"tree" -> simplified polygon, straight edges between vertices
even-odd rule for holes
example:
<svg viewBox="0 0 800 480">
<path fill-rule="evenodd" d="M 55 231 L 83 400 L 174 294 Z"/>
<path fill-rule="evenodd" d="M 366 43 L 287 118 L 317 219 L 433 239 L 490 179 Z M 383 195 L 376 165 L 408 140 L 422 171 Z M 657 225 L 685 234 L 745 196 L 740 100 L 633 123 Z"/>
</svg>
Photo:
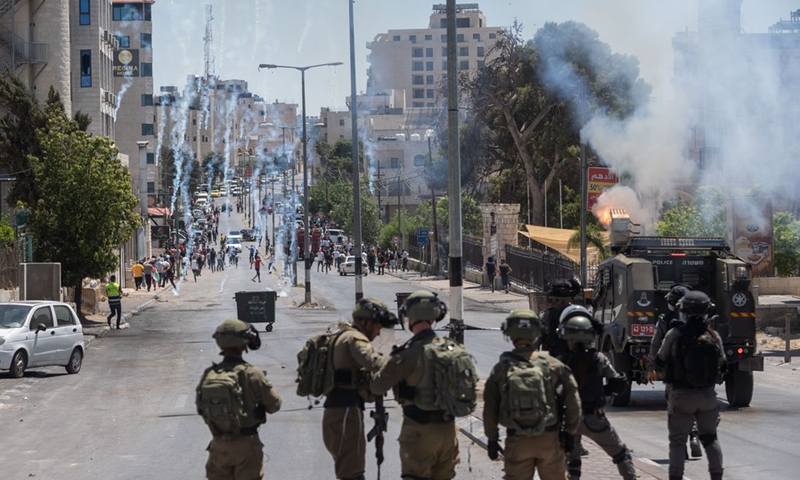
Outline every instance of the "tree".
<svg viewBox="0 0 800 480">
<path fill-rule="evenodd" d="M 586 237 L 587 245 L 596 247 L 599 253 L 600 259 L 604 260 L 610 257 L 611 253 L 607 248 L 606 242 L 603 236 L 601 227 L 594 223 L 587 223 L 586 228 Z M 581 237 L 580 231 L 577 231 L 568 239 L 567 250 L 571 251 L 575 249 L 580 249 Z"/>
<path fill-rule="evenodd" d="M 483 220 L 480 208 L 474 198 L 462 192 L 461 200 L 462 210 L 462 228 L 465 234 L 482 235 L 483 227 Z M 448 196 L 444 196 L 437 201 L 437 221 L 439 225 L 439 234 L 442 239 L 449 238 L 449 205 Z M 427 224 L 432 224 L 432 220 Z"/>
<path fill-rule="evenodd" d="M 35 236 L 37 261 L 58 262 L 62 264 L 62 277 L 64 284 L 74 287 L 77 312 L 81 312 L 82 282 L 85 277 L 101 278 L 118 266 L 118 259 L 114 250 L 128 239 L 141 222 L 137 213 L 138 201 L 131 191 L 131 175 L 117 158 L 118 152 L 108 137 L 91 137 L 79 128 L 78 123 L 66 118 L 62 103 L 51 97 L 45 104 L 46 126 L 36 131 L 36 140 L 41 147 L 41 154 L 28 156 L 37 189 L 41 197 L 33 209 L 31 226 Z"/>
<path fill-rule="evenodd" d="M 532 197 L 531 207 L 534 224 L 543 224 L 545 187 L 551 188 L 567 162 L 575 162 L 575 146 L 580 142 L 577 133 L 589 119 L 591 112 L 601 112 L 612 117 L 625 118 L 649 95 L 650 88 L 639 78 L 638 63 L 635 58 L 613 53 L 608 45 L 600 41 L 597 33 L 580 23 L 566 22 L 561 24 L 547 23 L 536 34 L 533 40 L 524 43 L 520 35 L 521 26 L 515 24 L 512 30 L 499 34 L 492 51 L 494 58 L 475 74 L 462 73 L 460 83 L 469 100 L 472 114 L 464 143 L 476 147 L 466 152 L 466 165 L 484 164 L 483 172 L 489 172 L 494 167 L 502 169 L 515 168 L 527 181 Z"/>
<path fill-rule="evenodd" d="M 712 187 L 701 187 L 698 191 L 693 204 L 688 204 L 679 199 L 668 202 L 663 207 L 660 221 L 656 225 L 656 229 L 659 236 L 689 237 L 707 236 L 712 237 L 725 237 L 728 231 L 726 213 L 726 198 L 720 189 Z"/>
<path fill-rule="evenodd" d="M 7 215 L 0 216 L 0 251 L 12 249 L 15 238 L 14 232 L 14 228 L 10 225 L 9 220 Z"/>
<path fill-rule="evenodd" d="M 792 214 L 788 212 L 776 212 L 773 216 L 774 254 L 775 267 L 778 275 L 783 277 L 795 275 L 800 264 L 800 221 L 795 220 Z"/>
</svg>

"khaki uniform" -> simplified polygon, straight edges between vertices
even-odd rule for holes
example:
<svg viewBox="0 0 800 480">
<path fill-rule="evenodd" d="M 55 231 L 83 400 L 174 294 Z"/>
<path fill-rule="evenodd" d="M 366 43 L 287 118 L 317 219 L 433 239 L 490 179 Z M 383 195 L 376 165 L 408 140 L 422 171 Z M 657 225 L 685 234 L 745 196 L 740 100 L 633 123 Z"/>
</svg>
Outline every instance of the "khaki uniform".
<svg viewBox="0 0 800 480">
<path fill-rule="evenodd" d="M 252 413 L 247 416 L 252 419 L 252 424 L 242 425 L 243 434 L 237 435 L 214 436 L 207 448 L 209 454 L 206 466 L 206 475 L 209 480 L 247 480 L 260 479 L 264 477 L 263 458 L 263 445 L 258 436 L 257 429 L 261 424 L 266 423 L 266 413 L 275 413 L 280 409 L 281 399 L 263 371 L 254 366 L 248 364 L 245 374 L 248 382 L 243 387 L 244 392 L 245 408 Z M 232 369 L 239 364 L 246 363 L 242 358 L 225 358 L 219 366 Z"/>
<path fill-rule="evenodd" d="M 336 479 L 356 479 L 363 478 L 365 470 L 366 441 L 364 431 L 364 402 L 370 395 L 366 372 L 375 372 L 385 363 L 384 359 L 374 350 L 368 338 L 361 332 L 353 328 L 347 328 L 336 340 L 333 350 L 333 363 L 335 370 L 335 387 L 327 396 L 324 406 L 323 423 L 323 440 L 328 451 L 334 459 Z"/>
<path fill-rule="evenodd" d="M 414 404 L 414 389 L 422 379 L 424 371 L 423 358 L 424 345 L 431 343 L 436 337 L 434 330 L 426 329 L 417 334 L 402 346 L 395 349 L 387 363 L 372 378 L 371 389 L 374 394 L 382 395 L 392 388 L 396 400 L 403 408 L 404 417 L 399 438 L 402 477 L 413 479 L 449 480 L 455 477 L 455 467 L 460 461 L 455 422 L 442 411 L 423 411 Z"/>
<path fill-rule="evenodd" d="M 537 469 L 541 480 L 564 480 L 566 476 L 566 461 L 565 454 L 559 442 L 559 433 L 561 425 L 555 416 L 541 435 L 529 436 L 519 434 L 508 428 L 504 451 L 505 480 L 529 480 L 533 479 Z M 516 348 L 510 353 L 518 357 L 527 358 L 544 358 L 550 366 L 553 396 L 547 402 L 558 407 L 554 410 L 563 412 L 563 427 L 567 434 L 576 435 L 580 426 L 581 414 L 580 399 L 576 382 L 569 368 L 555 358 L 544 352 L 534 351 L 532 346 Z M 499 425 L 506 426 L 510 424 L 508 414 L 501 407 L 503 395 L 505 391 L 505 381 L 510 363 L 502 359 L 493 368 L 485 384 L 483 420 L 485 434 L 489 440 L 499 440 Z"/>
</svg>

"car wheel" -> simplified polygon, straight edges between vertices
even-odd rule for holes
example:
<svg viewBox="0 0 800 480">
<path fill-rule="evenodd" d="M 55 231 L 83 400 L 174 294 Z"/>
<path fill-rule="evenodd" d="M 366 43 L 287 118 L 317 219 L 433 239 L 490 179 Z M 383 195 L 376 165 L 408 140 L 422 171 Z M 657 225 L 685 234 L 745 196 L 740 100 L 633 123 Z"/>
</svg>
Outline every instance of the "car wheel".
<svg viewBox="0 0 800 480">
<path fill-rule="evenodd" d="M 9 371 L 14 378 L 19 378 L 23 377 L 27 364 L 27 357 L 26 353 L 22 350 L 15 353 L 12 359 Z"/>
<path fill-rule="evenodd" d="M 81 370 L 83 355 L 82 351 L 78 348 L 75 348 L 72 352 L 70 356 L 68 364 L 66 366 L 66 371 L 70 374 L 77 374 Z"/>
</svg>

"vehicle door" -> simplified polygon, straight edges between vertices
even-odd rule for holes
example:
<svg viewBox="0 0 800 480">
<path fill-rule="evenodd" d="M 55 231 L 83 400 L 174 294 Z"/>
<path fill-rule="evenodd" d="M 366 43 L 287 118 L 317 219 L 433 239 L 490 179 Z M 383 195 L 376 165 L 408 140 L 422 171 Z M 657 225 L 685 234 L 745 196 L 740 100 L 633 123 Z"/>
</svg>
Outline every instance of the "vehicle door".
<svg viewBox="0 0 800 480">
<path fill-rule="evenodd" d="M 52 364 L 57 350 L 58 340 L 54 326 L 54 320 L 50 306 L 46 305 L 37 308 L 33 310 L 29 324 L 29 342 L 30 358 L 28 364 L 30 366 L 39 366 Z M 38 330 L 40 324 L 46 328 L 42 331 Z"/>
<path fill-rule="evenodd" d="M 64 305 L 54 305 L 53 309 L 55 313 L 56 320 L 56 324 L 54 328 L 57 341 L 57 347 L 54 358 L 56 364 L 66 364 L 74 346 L 80 343 L 83 339 L 82 329 L 73 311 L 68 307 Z"/>
</svg>

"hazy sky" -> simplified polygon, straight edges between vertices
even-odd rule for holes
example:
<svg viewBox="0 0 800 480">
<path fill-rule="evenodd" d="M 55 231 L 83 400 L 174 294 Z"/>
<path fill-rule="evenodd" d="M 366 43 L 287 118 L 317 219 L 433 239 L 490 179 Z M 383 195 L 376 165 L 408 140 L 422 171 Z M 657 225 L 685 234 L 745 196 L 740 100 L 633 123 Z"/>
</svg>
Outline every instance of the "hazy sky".
<svg viewBox="0 0 800 480">
<path fill-rule="evenodd" d="M 320 107 L 327 106 L 344 108 L 345 98 L 350 92 L 348 4 L 345 0 L 157 0 L 153 8 L 154 78 L 156 90 L 165 85 L 184 86 L 186 76 L 192 74 L 202 75 L 204 67 L 205 4 L 213 5 L 213 31 L 216 74 L 223 79 L 243 79 L 249 82 L 249 90 L 271 101 L 301 102 L 300 73 L 293 70 L 257 71 L 258 63 L 272 63 L 298 66 L 340 61 L 345 65 L 311 70 L 305 75 L 308 115 L 318 115 Z M 507 27 L 516 19 L 524 25 L 523 35 L 528 39 L 547 21 L 579 20 L 592 28 L 617 52 L 633 55 L 640 59 L 643 79 L 657 87 L 670 79 L 672 68 L 671 40 L 674 33 L 685 29 L 696 30 L 698 0 L 483 0 L 479 5 L 490 26 Z M 357 89 L 360 94 L 366 87 L 366 42 L 391 29 L 426 28 L 434 2 L 444 4 L 446 0 L 362 0 L 355 3 L 355 21 Z M 763 33 L 781 18 L 788 19 L 790 12 L 800 6 L 797 0 L 744 0 L 742 7 L 742 29 L 748 33 Z"/>
</svg>

